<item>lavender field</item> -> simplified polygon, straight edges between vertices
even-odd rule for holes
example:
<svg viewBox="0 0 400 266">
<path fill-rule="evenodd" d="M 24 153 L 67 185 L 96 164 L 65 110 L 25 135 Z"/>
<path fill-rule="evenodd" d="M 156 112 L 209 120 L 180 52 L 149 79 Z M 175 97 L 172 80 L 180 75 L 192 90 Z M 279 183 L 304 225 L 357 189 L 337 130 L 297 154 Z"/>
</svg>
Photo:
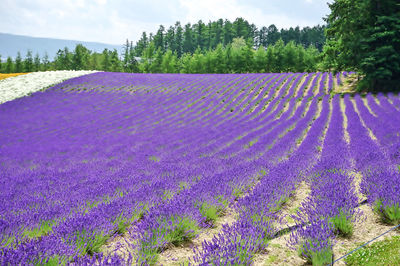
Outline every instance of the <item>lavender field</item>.
<svg viewBox="0 0 400 266">
<path fill-rule="evenodd" d="M 217 74 L 135 74 L 98 72 L 65 81 L 44 91 L 0 105 L 0 264 L 131 264 L 158 264 L 231 265 L 264 264 L 274 248 L 271 242 L 286 235 L 283 245 L 301 255 L 295 263 L 308 261 L 314 264 L 330 262 L 341 239 L 351 239 L 358 225 L 373 214 L 389 226 L 400 223 L 400 97 L 394 94 L 342 95 L 332 93 L 346 80 L 347 73 Z M 300 192 L 305 195 L 294 210 L 290 209 Z"/>
</svg>

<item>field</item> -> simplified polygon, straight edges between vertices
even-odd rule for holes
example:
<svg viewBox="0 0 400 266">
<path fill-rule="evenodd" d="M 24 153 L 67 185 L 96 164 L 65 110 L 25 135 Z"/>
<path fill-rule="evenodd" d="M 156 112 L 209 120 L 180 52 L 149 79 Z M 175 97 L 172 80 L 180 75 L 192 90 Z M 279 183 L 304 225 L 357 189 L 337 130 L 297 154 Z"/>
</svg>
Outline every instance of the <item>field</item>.
<svg viewBox="0 0 400 266">
<path fill-rule="evenodd" d="M 0 264 L 57 264 L 70 262 L 74 264 L 165 264 L 226 265 L 303 264 L 309 262 L 318 265 L 328 263 L 400 222 L 400 97 L 394 94 L 363 95 L 335 94 L 345 90 L 349 73 L 212 74 L 132 74 L 100 72 L 69 79 L 46 90 L 0 104 Z"/>
</svg>

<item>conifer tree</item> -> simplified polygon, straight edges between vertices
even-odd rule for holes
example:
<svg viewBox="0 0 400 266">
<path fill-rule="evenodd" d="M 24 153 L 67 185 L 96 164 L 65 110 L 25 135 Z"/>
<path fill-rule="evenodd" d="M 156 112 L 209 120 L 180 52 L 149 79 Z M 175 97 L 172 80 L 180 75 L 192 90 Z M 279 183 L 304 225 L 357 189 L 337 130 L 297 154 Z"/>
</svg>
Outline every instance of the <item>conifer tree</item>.
<svg viewBox="0 0 400 266">
<path fill-rule="evenodd" d="M 5 73 L 12 73 L 14 70 L 14 65 L 11 57 L 9 56 L 8 55 L 5 67 Z"/>
<path fill-rule="evenodd" d="M 23 70 L 22 60 L 20 52 L 19 53 L 18 51 L 17 56 L 15 60 L 15 72 L 17 73 L 21 73 Z"/>
<path fill-rule="evenodd" d="M 40 71 L 41 61 L 40 62 L 40 57 L 38 53 L 36 53 L 34 58 L 33 67 L 33 71 L 38 72 L 36 71 Z"/>
</svg>

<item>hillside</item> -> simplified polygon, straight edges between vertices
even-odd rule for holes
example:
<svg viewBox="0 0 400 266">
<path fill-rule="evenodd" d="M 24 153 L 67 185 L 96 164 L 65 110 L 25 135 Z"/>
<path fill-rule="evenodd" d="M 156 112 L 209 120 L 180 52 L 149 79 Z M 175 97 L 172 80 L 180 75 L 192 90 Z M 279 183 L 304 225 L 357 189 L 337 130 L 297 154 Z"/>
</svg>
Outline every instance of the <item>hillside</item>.
<svg viewBox="0 0 400 266">
<path fill-rule="evenodd" d="M 75 49 L 76 44 L 82 44 L 89 49 L 95 52 L 100 52 L 106 48 L 111 50 L 116 49 L 120 52 L 123 47 L 119 45 L 115 45 L 93 42 L 84 42 L 76 40 L 70 40 L 47 38 L 43 38 L 10 34 L 6 33 L 0 33 L 0 54 L 3 61 L 10 55 L 14 59 L 17 55 L 18 51 L 22 53 L 20 54 L 24 57 L 28 49 L 31 50 L 34 54 L 38 53 L 41 57 L 47 52 L 49 57 L 52 59 L 56 54 L 58 50 L 67 47 L 71 50 Z"/>
</svg>

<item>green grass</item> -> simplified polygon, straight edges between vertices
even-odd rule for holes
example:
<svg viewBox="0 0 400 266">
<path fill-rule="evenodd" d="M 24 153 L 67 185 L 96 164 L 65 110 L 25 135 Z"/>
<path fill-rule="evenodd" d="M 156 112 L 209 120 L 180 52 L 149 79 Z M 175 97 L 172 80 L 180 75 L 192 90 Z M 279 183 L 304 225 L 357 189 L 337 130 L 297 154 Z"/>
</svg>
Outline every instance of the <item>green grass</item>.
<svg viewBox="0 0 400 266">
<path fill-rule="evenodd" d="M 251 140 L 248 144 L 244 145 L 244 149 L 247 149 L 251 147 L 256 143 L 258 142 L 258 138 L 254 138 L 256 139 Z"/>
<path fill-rule="evenodd" d="M 220 216 L 221 210 L 218 206 L 213 205 L 206 202 L 205 202 L 203 203 L 202 203 L 199 209 L 200 209 L 200 214 L 201 212 L 202 216 L 206 218 L 206 221 L 212 223 L 213 225 L 219 216 Z"/>
<path fill-rule="evenodd" d="M 54 221 L 42 221 L 40 225 L 37 227 L 30 230 L 24 230 L 23 235 L 25 237 L 32 238 L 39 238 L 39 237 L 47 235 L 48 233 L 52 231 L 52 227 L 56 224 L 55 223 Z"/>
<path fill-rule="evenodd" d="M 99 253 L 101 251 L 100 248 L 105 244 L 109 237 L 109 236 L 104 234 L 103 232 L 90 234 L 84 230 L 76 232 L 76 239 L 75 244 L 78 250 L 80 250 L 80 253 L 83 255 L 87 254 L 92 255 L 95 253 Z"/>
<path fill-rule="evenodd" d="M 14 244 L 15 238 L 13 235 L 12 237 L 10 237 L 2 239 L 2 241 L 0 243 L 0 247 L 7 247 Z"/>
<path fill-rule="evenodd" d="M 68 260 L 69 259 L 65 257 L 61 257 L 58 255 L 53 255 L 55 256 L 44 258 L 40 258 L 39 261 L 33 261 L 32 265 L 49 266 L 54 266 L 63 265 L 67 265 Z"/>
<path fill-rule="evenodd" d="M 306 250 L 304 244 L 302 244 L 298 250 L 298 255 L 306 259 L 308 263 L 310 263 L 317 266 L 331 265 L 332 263 L 333 256 L 333 252 L 331 248 L 326 248 L 319 251 Z M 313 246 L 312 243 L 311 246 Z"/>
<path fill-rule="evenodd" d="M 152 230 L 143 241 L 139 244 L 138 264 L 143 265 L 155 265 L 158 259 L 158 254 L 163 251 L 164 246 L 159 243 L 158 236 L 164 236 L 164 240 L 168 243 L 172 243 L 175 247 L 189 241 L 195 237 L 197 233 L 198 229 L 197 222 L 187 217 L 174 216 L 167 219 L 165 219 L 161 222 L 159 227 Z"/>
<path fill-rule="evenodd" d="M 376 242 L 368 246 L 362 248 L 350 255 L 345 259 L 346 264 L 351 265 L 366 265 L 370 266 L 375 265 L 400 265 L 400 236 L 395 236 L 392 238 L 383 240 L 383 241 Z"/>
<path fill-rule="evenodd" d="M 353 233 L 354 226 L 351 220 L 351 217 L 347 217 L 347 215 L 343 212 L 341 211 L 338 215 L 329 219 L 330 221 L 333 225 L 335 229 L 338 234 L 344 237 L 350 237 Z"/>
<path fill-rule="evenodd" d="M 143 217 L 145 213 L 148 209 L 148 205 L 146 204 L 141 204 L 139 208 L 133 212 L 133 214 L 129 217 L 123 217 L 123 213 L 115 219 L 114 224 L 116 227 L 116 233 L 122 235 L 127 232 L 127 228 L 133 223 L 139 220 Z"/>
<path fill-rule="evenodd" d="M 159 159 L 158 157 L 153 155 L 154 156 L 150 156 L 149 159 L 150 160 L 155 162 L 159 162 L 160 161 L 160 157 Z"/>
<path fill-rule="evenodd" d="M 379 214 L 383 222 L 393 225 L 396 225 L 400 223 L 400 208 L 399 204 L 395 204 L 388 206 L 383 206 L 382 202 L 383 201 L 379 200 L 375 203 L 374 211 Z"/>
</svg>

